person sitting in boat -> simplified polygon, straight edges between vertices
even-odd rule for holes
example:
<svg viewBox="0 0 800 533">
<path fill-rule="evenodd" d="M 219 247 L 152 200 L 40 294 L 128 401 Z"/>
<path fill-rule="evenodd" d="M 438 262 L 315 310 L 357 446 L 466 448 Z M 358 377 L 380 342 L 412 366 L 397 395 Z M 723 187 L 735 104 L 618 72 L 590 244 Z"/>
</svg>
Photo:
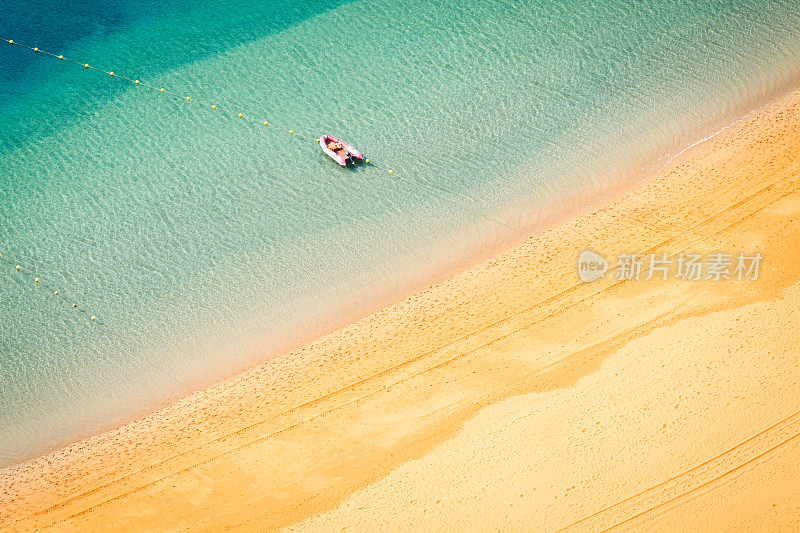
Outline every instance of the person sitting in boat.
<svg viewBox="0 0 800 533">
<path fill-rule="evenodd" d="M 342 142 L 331 142 L 328 146 L 328 148 L 341 157 L 347 159 L 349 156 L 348 152 L 343 148 Z"/>
</svg>

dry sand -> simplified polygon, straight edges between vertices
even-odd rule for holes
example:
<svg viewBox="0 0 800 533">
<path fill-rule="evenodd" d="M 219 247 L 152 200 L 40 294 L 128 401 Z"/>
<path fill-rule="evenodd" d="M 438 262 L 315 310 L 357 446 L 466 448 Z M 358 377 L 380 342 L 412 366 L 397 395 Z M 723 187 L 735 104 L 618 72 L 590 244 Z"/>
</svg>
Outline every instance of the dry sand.
<svg viewBox="0 0 800 533">
<path fill-rule="evenodd" d="M 99 530 L 264 529 L 464 529 L 581 530 L 622 529 L 689 530 L 800 529 L 800 91 L 767 106 L 708 142 L 689 151 L 639 189 L 612 204 L 538 236 L 492 260 L 285 357 L 181 401 L 146 418 L 52 454 L 0 472 L 0 527 L 21 530 L 41 528 Z M 589 247 L 611 258 L 622 252 L 761 252 L 764 257 L 758 281 L 618 281 L 611 275 L 589 284 L 578 282 L 575 265 L 578 252 Z"/>
</svg>

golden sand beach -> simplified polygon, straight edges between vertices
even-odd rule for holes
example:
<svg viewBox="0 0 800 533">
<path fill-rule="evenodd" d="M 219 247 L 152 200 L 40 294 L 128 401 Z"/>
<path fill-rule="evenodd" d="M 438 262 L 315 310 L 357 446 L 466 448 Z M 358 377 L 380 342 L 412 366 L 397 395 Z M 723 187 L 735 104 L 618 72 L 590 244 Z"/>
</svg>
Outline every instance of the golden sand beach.
<svg viewBox="0 0 800 533">
<path fill-rule="evenodd" d="M 673 161 L 668 167 L 611 204 L 534 237 L 495 258 L 284 357 L 180 401 L 148 417 L 23 464 L 0 471 L 0 527 L 13 530 L 256 530 L 421 529 L 618 530 L 797 530 L 800 526 L 800 110 L 800 91 L 773 102 Z M 576 274 L 577 255 L 587 247 L 610 259 L 624 253 L 763 254 L 758 280 L 618 280 L 612 272 L 592 283 L 581 283 Z"/>
</svg>

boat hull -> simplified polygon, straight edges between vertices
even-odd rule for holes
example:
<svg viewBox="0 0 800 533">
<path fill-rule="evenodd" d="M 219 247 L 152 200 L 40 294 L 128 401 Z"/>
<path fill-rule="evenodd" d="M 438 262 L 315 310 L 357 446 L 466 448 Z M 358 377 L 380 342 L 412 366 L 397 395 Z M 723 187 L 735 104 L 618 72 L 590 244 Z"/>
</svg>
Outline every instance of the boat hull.
<svg viewBox="0 0 800 533">
<path fill-rule="evenodd" d="M 340 165 L 344 167 L 348 166 L 353 163 L 363 161 L 364 157 L 363 154 L 354 149 L 352 146 L 338 138 L 326 134 L 320 137 L 319 141 L 321 149 L 330 157 Z M 347 154 L 347 158 L 337 153 L 327 147 L 331 143 L 340 143 Z"/>
</svg>

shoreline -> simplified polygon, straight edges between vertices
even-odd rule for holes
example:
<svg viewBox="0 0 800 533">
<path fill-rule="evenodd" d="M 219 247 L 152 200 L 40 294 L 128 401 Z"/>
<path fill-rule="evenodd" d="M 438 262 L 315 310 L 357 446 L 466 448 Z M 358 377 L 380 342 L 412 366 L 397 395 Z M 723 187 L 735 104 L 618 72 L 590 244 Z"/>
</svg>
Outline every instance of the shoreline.
<svg viewBox="0 0 800 533">
<path fill-rule="evenodd" d="M 224 359 L 234 368 L 219 372 L 219 368 L 227 366 L 217 364 L 213 358 L 207 358 L 195 366 L 186 364 L 169 376 L 176 385 L 170 389 L 166 379 L 160 382 L 162 387 L 154 386 L 149 389 L 159 392 L 155 401 L 147 405 L 136 404 L 141 387 L 127 387 L 127 383 L 136 382 L 139 376 L 152 377 L 156 372 L 143 372 L 138 376 L 118 379 L 112 371 L 108 374 L 115 376 L 108 379 L 113 385 L 122 384 L 118 389 L 119 394 L 104 394 L 88 395 L 82 412 L 91 414 L 88 418 L 72 424 L 62 424 L 71 428 L 93 427 L 95 431 L 99 428 L 105 431 L 152 413 L 193 392 L 232 378 L 242 370 L 276 357 L 280 357 L 318 339 L 322 336 L 359 320 L 370 314 L 452 277 L 475 265 L 480 263 L 523 241 L 523 237 L 504 234 L 502 228 L 481 227 L 476 224 L 461 233 L 463 245 L 454 247 L 468 251 L 460 255 L 448 249 L 449 260 L 441 264 L 423 264 L 419 271 L 422 275 L 407 275 L 394 284 L 394 290 L 374 284 L 377 290 L 368 291 L 367 303 L 362 306 L 355 302 L 362 298 L 352 298 L 335 311 L 318 315 L 324 317 L 318 321 L 313 318 L 298 320 L 300 334 L 282 335 L 281 327 L 266 334 L 252 337 L 264 342 L 243 342 L 240 349 L 231 349 Z M 524 212 L 522 227 L 534 227 L 534 235 L 569 220 L 579 214 L 604 205 L 609 201 L 624 194 L 644 181 L 654 173 L 621 172 L 621 176 L 638 176 L 634 178 L 621 180 L 591 202 L 584 201 L 585 194 L 563 194 L 570 209 L 564 212 L 559 212 L 555 201 L 550 201 L 542 211 Z M 485 242 L 470 247 L 469 231 L 475 229 L 490 235 Z M 400 258 L 411 262 L 430 253 L 418 247 Z M 161 359 L 153 357 L 149 360 L 142 356 L 145 365 L 152 367 L 152 360 L 162 363 L 161 370 L 177 357 L 165 356 Z M 53 445 L 43 438 L 39 443 L 44 442 L 40 450 L 48 452 L 57 450 L 62 444 Z M 179 372 L 203 368 L 193 374 L 186 387 Z M 13 443 L 23 441 L 12 432 L 8 447 L 16 454 L 23 446 L 13 447 Z M 507 209 L 499 218 L 515 220 L 513 216 L 521 214 L 521 210 Z M 75 431 L 61 433 L 60 437 L 69 432 L 69 438 L 60 438 L 59 444 L 78 436 L 83 437 L 86 433 Z M 195 362 L 199 361 L 202 350 L 196 347 L 179 355 L 192 354 Z M 108 410 L 113 416 L 107 416 L 103 410 L 107 405 L 109 397 L 117 400 L 113 409 Z M 52 416 L 53 423 L 46 425 L 59 426 L 56 422 L 68 420 L 69 414 L 63 414 L 63 418 L 59 420 L 56 415 Z M 56 407 L 39 411 L 46 417 L 57 411 Z M 48 398 L 55 406 L 59 405 L 58 395 L 52 394 Z M 165 354 L 170 352 L 164 349 L 164 343 L 156 342 L 157 350 Z M 208 351 L 214 353 L 227 345 L 222 343 Z M 20 460 L 32 459 L 37 455 L 25 454 Z M 21 461 L 14 455 L 16 460 L 2 465 L 17 464 Z M 759 100 L 751 95 L 745 101 L 750 102 Z M 275 339 L 275 347 L 264 348 Z M 344 291 L 359 284 L 353 281 Z M 776 83 L 777 92 L 783 87 L 782 83 Z M 364 275 L 352 279 L 372 279 Z M 526 225 L 527 220 L 535 220 L 534 224 Z M 29 405 L 38 405 L 37 401 L 31 400 Z M 683 139 L 683 135 L 676 135 L 674 139 Z M 258 315 L 254 314 L 254 323 L 258 322 Z M 215 323 L 207 319 L 203 325 Z M 193 335 L 185 335 L 183 339 L 191 339 Z M 217 274 L 212 273 L 208 276 L 213 279 Z M 233 364 L 231 353 L 237 358 Z M 110 267 L 109 272 L 119 271 Z M 137 356 L 127 360 L 136 361 Z M 158 382 L 160 375 L 152 381 Z M 245 336 L 231 336 L 238 339 Z M 241 307 L 234 304 L 233 309 Z"/>
<path fill-rule="evenodd" d="M 640 293 L 608 281 L 576 285 L 574 257 L 581 246 L 611 253 L 654 249 L 682 241 L 712 250 L 715 244 L 740 242 L 726 235 L 726 219 L 761 195 L 785 193 L 784 198 L 796 197 L 797 158 L 792 159 L 792 131 L 800 121 L 800 92 L 793 91 L 751 112 L 710 139 L 680 152 L 665 168 L 608 205 L 551 228 L 468 270 L 291 353 L 181 400 L 142 419 L 27 462 L 0 469 L 0 524 L 40 527 L 52 523 L 101 525 L 116 516 L 122 526 L 139 527 L 164 517 L 142 508 L 169 494 L 200 501 L 246 492 L 248 485 L 286 480 L 283 485 L 249 496 L 240 520 L 275 513 L 266 526 L 277 527 L 315 518 L 327 527 L 359 514 L 344 504 L 362 494 L 387 502 L 388 495 L 378 482 L 420 459 L 434 454 L 490 409 L 523 394 L 551 395 L 571 388 L 599 371 L 614 349 L 692 318 L 701 322 L 718 312 L 795 296 L 797 271 L 773 273 L 752 295 L 748 286 L 716 287 L 654 284 L 667 303 L 648 302 L 665 316 L 643 328 L 632 319 L 599 318 L 590 307 L 612 298 L 646 315 L 652 312 Z M 212 527 L 231 523 L 236 513 L 230 500 L 219 512 L 185 504 L 180 513 Z M 565 313 L 583 327 L 570 333 L 555 318 Z M 761 155 L 760 149 L 783 155 L 782 166 Z M 538 322 L 565 329 L 559 334 L 535 329 Z M 326 450 L 328 459 L 304 456 L 301 450 Z M 778 212 L 772 231 L 791 223 Z M 711 298 L 708 305 L 697 305 L 695 291 Z M 725 167 L 734 177 L 719 176 L 716 167 Z M 699 211 L 717 213 L 719 219 L 707 220 Z M 763 167 L 759 178 L 742 175 Z M 599 339 L 608 345 L 592 354 Z M 197 480 L 213 480 L 205 490 Z M 667 211 L 666 220 L 656 216 L 659 209 Z M 346 443 L 366 453 L 355 455 Z M 766 257 L 782 255 L 775 247 Z M 785 380 L 797 377 L 786 369 Z M 591 507 L 585 499 L 580 509 Z"/>
<path fill-rule="evenodd" d="M 480 220 L 491 223 L 491 228 L 476 224 L 462 228 L 455 240 L 467 241 L 473 233 L 483 231 L 496 234 L 498 238 L 478 243 L 471 252 L 460 257 L 451 249 L 451 259 L 436 267 L 432 275 L 406 279 L 400 292 L 384 291 L 363 309 L 346 308 L 345 316 L 334 325 L 316 329 L 305 324 L 300 330 L 315 332 L 291 339 L 281 339 L 278 350 L 270 349 L 268 356 L 256 355 L 262 348 L 252 348 L 246 352 L 254 354 L 243 359 L 261 361 L 249 368 L 232 370 L 214 379 L 192 384 L 179 393 L 167 395 L 167 399 L 152 405 L 140 406 L 130 410 L 133 414 L 129 416 L 124 415 L 108 423 L 99 424 L 103 429 L 92 434 L 63 443 L 58 442 L 43 448 L 44 452 L 24 456 L 5 463 L 0 463 L 0 471 L 18 466 L 41 457 L 45 457 L 71 446 L 115 430 L 120 427 L 152 415 L 184 399 L 216 385 L 223 384 L 277 358 L 286 357 L 297 351 L 388 307 L 392 306 L 474 268 L 536 236 L 573 219 L 598 209 L 627 194 L 667 167 L 685 152 L 712 139 L 725 130 L 732 127 L 751 114 L 781 98 L 781 95 L 745 113 L 739 118 L 725 125 L 710 135 L 669 156 L 666 163 L 656 165 L 656 170 L 646 171 L 647 165 L 643 165 L 636 174 L 638 179 L 628 180 L 604 192 L 598 197 L 580 201 L 584 194 L 576 195 L 572 202 L 573 209 L 561 212 L 551 205 L 542 209 L 536 216 L 536 223 L 524 233 L 515 226 L 507 224 L 505 219 L 513 216 L 513 211 L 502 212 L 498 218 L 470 207 Z M 427 255 L 427 247 L 409 253 L 403 260 L 412 264 L 417 255 Z M 430 248 L 445 249 L 449 241 L 443 237 L 440 243 Z M 474 201 L 469 195 L 458 198 L 467 202 Z"/>
</svg>

